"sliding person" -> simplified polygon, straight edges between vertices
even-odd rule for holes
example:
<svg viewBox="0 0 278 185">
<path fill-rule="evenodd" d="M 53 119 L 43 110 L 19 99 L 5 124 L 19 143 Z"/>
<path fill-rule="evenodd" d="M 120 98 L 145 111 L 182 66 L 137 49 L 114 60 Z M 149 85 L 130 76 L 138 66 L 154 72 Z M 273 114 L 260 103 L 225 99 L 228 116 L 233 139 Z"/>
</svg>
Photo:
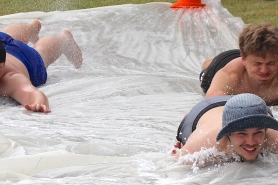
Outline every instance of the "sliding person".
<svg viewBox="0 0 278 185">
<path fill-rule="evenodd" d="M 181 123 L 178 130 L 177 135 L 178 142 L 175 146 L 175 150 L 172 151 L 172 155 L 177 159 L 182 158 L 185 164 L 197 164 L 200 166 L 204 166 L 210 164 L 215 164 L 238 161 L 251 162 L 257 160 L 258 156 L 262 156 L 266 154 L 265 152 L 278 153 L 278 121 L 274 119 L 271 111 L 262 99 L 256 95 L 247 93 L 233 96 L 218 96 L 206 99 L 194 106 Z M 210 155 L 203 157 L 200 156 L 202 151 L 212 149 L 213 149 L 214 153 L 210 153 Z M 192 162 L 192 156 L 188 161 L 186 157 L 193 154 L 196 156 Z M 196 155 L 198 152 L 200 155 Z"/>
<path fill-rule="evenodd" d="M 261 23 L 254 25 L 248 25 L 244 28 L 239 36 L 239 50 L 237 49 L 226 51 L 218 55 L 212 60 L 208 60 L 203 63 L 202 71 L 200 77 L 201 86 L 207 98 L 215 96 L 228 95 L 234 95 L 244 93 L 253 93 L 263 98 L 267 105 L 278 105 L 278 32 L 278 28 L 268 23 Z"/>
<path fill-rule="evenodd" d="M 0 32 L 0 95 L 10 97 L 23 105 L 26 109 L 31 111 L 49 113 L 50 111 L 48 99 L 45 94 L 36 88 L 37 87 L 45 83 L 47 79 L 47 73 L 46 68 L 55 61 L 63 54 L 64 54 L 69 62 L 73 64 L 76 68 L 80 68 L 82 64 L 82 53 L 79 47 L 75 41 L 70 31 L 66 30 L 62 30 L 59 34 L 45 37 L 39 39 L 38 35 L 41 28 L 41 24 L 38 19 L 26 24 L 11 24 L 4 28 L 2 32 Z M 30 41 L 34 44 L 33 48 L 27 45 Z"/>
</svg>

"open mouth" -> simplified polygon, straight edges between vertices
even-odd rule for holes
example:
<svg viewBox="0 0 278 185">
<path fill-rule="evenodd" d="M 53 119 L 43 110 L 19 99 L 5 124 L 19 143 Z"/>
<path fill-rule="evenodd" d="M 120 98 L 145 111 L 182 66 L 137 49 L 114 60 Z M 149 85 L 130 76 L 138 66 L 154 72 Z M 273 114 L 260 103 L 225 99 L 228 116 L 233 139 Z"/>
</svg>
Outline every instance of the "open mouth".
<svg viewBox="0 0 278 185">
<path fill-rule="evenodd" d="M 263 79 L 269 78 L 270 76 L 270 74 L 259 74 L 259 77 Z"/>
<path fill-rule="evenodd" d="M 252 147 L 253 148 L 244 148 L 244 150 L 246 150 L 248 152 L 252 152 L 256 151 L 256 148 Z"/>
<path fill-rule="evenodd" d="M 248 159 L 250 160 L 252 157 L 252 159 L 256 156 L 257 156 L 258 147 L 256 146 L 251 146 L 253 147 L 247 146 L 243 147 L 243 148 L 245 155 L 242 156 L 244 156 Z"/>
</svg>

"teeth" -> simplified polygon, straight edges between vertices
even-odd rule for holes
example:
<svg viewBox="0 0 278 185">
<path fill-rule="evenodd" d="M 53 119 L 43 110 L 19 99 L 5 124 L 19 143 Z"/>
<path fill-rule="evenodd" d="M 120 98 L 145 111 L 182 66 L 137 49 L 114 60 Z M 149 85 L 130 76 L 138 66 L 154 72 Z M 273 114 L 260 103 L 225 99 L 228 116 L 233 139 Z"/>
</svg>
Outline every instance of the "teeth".
<svg viewBox="0 0 278 185">
<path fill-rule="evenodd" d="M 249 151 L 255 150 L 255 148 L 244 148 Z"/>
</svg>

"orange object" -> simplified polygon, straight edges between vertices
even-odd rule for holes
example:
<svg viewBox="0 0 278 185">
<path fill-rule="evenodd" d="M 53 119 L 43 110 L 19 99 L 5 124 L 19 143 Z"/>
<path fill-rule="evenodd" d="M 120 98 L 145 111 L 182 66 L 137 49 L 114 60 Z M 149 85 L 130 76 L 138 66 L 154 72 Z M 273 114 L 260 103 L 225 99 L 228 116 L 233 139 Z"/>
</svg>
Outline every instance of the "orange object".
<svg viewBox="0 0 278 185">
<path fill-rule="evenodd" d="M 171 8 L 178 8 L 189 7 L 187 8 L 194 7 L 192 8 L 196 7 L 196 8 L 200 7 L 204 7 L 205 5 L 206 4 L 202 4 L 201 1 L 202 0 L 178 0 L 177 3 L 172 4 Z"/>
</svg>

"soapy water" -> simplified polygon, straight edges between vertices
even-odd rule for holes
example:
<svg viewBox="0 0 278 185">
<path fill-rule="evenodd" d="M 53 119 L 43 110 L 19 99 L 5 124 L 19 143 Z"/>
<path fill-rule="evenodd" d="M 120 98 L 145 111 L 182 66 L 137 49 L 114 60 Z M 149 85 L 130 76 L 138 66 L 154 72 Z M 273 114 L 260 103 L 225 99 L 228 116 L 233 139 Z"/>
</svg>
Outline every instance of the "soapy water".
<svg viewBox="0 0 278 185">
<path fill-rule="evenodd" d="M 182 165 L 180 161 L 175 163 L 170 154 L 180 121 L 193 106 L 204 98 L 198 79 L 202 62 L 225 50 L 237 48 L 237 37 L 244 24 L 241 19 L 232 15 L 216 0 L 201 1 L 207 5 L 202 9 L 170 9 L 171 3 L 151 3 L 139 5 L 123 5 L 71 11 L 51 12 L 31 12 L 0 17 L 0 29 L 11 23 L 29 22 L 36 17 L 42 24 L 40 36 L 58 33 L 65 28 L 71 30 L 83 53 L 84 64 L 80 69 L 75 69 L 63 56 L 54 64 L 48 68 L 48 81 L 40 89 L 48 96 L 52 113 L 46 114 L 29 112 L 12 100 L 1 97 L 0 154 L 0 174 L 1 184 L 175 184 L 268 184 L 275 183 L 277 178 L 277 155 L 268 155 L 254 164 L 244 163 L 235 163 L 202 167 L 191 165 Z M 219 155 L 212 148 L 193 155 L 184 157 L 180 160 L 192 160 L 198 157 L 206 157 L 212 154 Z M 275 117 L 277 112 L 273 106 Z"/>
</svg>

